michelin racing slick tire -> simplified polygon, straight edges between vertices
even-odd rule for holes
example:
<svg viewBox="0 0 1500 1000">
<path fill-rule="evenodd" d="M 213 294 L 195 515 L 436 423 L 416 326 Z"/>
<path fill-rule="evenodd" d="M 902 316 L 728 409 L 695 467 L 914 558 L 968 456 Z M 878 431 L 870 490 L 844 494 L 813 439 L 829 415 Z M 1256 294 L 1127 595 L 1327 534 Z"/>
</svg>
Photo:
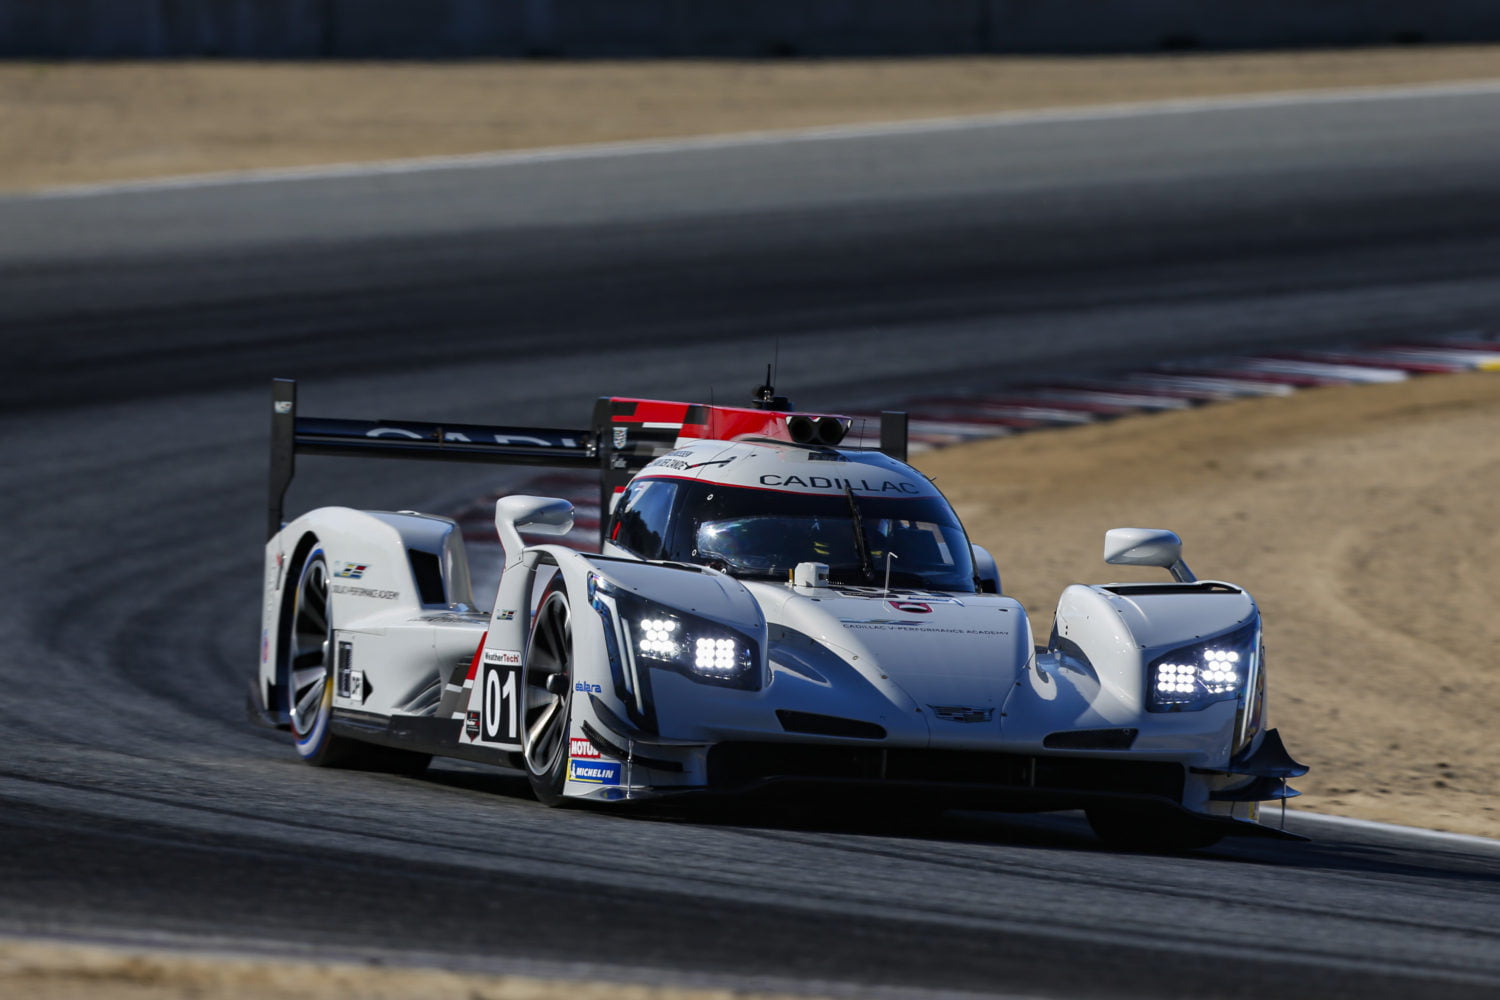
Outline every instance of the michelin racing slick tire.
<svg viewBox="0 0 1500 1000">
<path fill-rule="evenodd" d="M 1095 834 L 1109 847 L 1117 850 L 1151 852 L 1174 852 L 1210 847 L 1222 839 L 1222 833 L 1209 825 L 1175 813 L 1115 807 L 1095 807 L 1086 810 L 1087 819 Z"/>
<path fill-rule="evenodd" d="M 311 765 L 415 774 L 425 770 L 432 755 L 401 749 L 367 744 L 332 733 L 332 702 L 335 688 L 336 648 L 332 629 L 330 578 L 326 559 L 321 549 L 315 547 L 304 557 L 282 618 L 281 648 L 286 670 L 287 712 L 295 745 L 302 760 Z"/>
<path fill-rule="evenodd" d="M 559 577 L 548 587 L 534 620 L 524 676 L 524 759 L 527 775 L 536 798 L 548 807 L 562 805 L 569 758 L 569 743 L 574 675 L 574 655 L 570 607 L 565 586 Z"/>
</svg>

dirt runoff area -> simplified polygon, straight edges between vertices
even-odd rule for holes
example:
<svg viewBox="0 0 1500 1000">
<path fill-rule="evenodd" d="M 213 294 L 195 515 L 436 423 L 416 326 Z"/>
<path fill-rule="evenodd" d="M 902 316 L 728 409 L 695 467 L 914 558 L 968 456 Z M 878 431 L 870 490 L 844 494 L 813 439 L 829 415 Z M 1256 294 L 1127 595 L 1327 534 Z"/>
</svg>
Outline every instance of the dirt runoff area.
<svg viewBox="0 0 1500 1000">
<path fill-rule="evenodd" d="M 1258 92 L 1424 83 L 1500 77 L 1500 46 L 1435 46 L 1279 53 L 757 61 L 262 63 L 223 61 L 98 62 L 0 62 L 0 191 L 193 173 L 491 151 L 568 144 L 905 119 L 1075 105 Z"/>
<path fill-rule="evenodd" d="M 785 995 L 719 990 L 545 979 L 527 976 L 454 973 L 436 969 L 403 968 L 335 962 L 308 962 L 30 941 L 0 939 L 0 996 L 38 1000 L 200 1000 L 206 996 L 219 1000 L 404 1000 L 449 997 L 471 1000 L 795 1000 Z"/>
</svg>

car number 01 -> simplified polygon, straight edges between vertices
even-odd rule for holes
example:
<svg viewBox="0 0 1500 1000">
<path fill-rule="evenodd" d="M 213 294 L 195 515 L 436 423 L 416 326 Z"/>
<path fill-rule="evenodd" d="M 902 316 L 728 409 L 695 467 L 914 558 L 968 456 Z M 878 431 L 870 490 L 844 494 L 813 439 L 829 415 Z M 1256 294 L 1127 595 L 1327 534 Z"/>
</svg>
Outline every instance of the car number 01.
<svg viewBox="0 0 1500 1000">
<path fill-rule="evenodd" d="M 485 664 L 482 691 L 482 742 L 518 744 L 520 724 L 519 668 Z"/>
</svg>

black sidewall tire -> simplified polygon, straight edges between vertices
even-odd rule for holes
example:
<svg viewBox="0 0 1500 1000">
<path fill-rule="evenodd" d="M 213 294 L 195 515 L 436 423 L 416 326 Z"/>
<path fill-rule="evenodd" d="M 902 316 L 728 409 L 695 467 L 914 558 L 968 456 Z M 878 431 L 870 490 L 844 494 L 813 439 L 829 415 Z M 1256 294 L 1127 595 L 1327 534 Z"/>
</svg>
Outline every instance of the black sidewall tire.
<svg viewBox="0 0 1500 1000">
<path fill-rule="evenodd" d="M 532 769 L 527 747 L 522 749 L 523 764 L 534 795 L 544 805 L 555 807 L 569 804 L 564 794 L 569 758 L 569 739 L 571 735 L 572 685 L 572 635 L 570 614 L 567 654 L 569 658 L 569 689 L 564 696 L 561 746 L 546 770 L 539 773 Z M 528 661 L 523 680 L 523 689 L 529 692 L 532 686 L 532 654 L 536 648 L 537 631 L 544 625 L 544 617 L 551 613 L 550 606 L 559 601 L 567 608 L 567 590 L 560 575 L 548 587 L 541 601 L 528 645 Z"/>
<path fill-rule="evenodd" d="M 312 747 L 303 749 L 304 735 L 297 728 L 297 710 L 298 690 L 294 679 L 296 667 L 295 658 L 298 614 L 303 604 L 304 590 L 315 566 L 322 565 L 325 587 L 330 581 L 325 554 L 315 543 L 296 567 L 296 581 L 291 601 L 285 608 L 280 628 L 280 648 L 286 664 L 286 704 L 292 738 L 300 758 L 311 766 L 338 766 L 346 756 L 345 742 L 331 732 L 331 709 L 329 705 L 334 682 L 334 653 L 331 626 L 326 643 L 328 650 L 323 663 L 324 705 L 319 708 L 308 734 L 322 727 L 322 735 Z M 325 596 L 323 610 L 324 618 L 331 620 L 331 593 Z"/>
<path fill-rule="evenodd" d="M 301 759 L 311 766 L 344 768 L 415 776 L 426 770 L 432 758 L 432 754 L 403 748 L 368 744 L 332 733 L 332 709 L 320 709 L 328 715 L 317 723 L 324 727 L 322 738 L 310 753 L 298 752 Z M 295 648 L 295 616 L 299 602 L 296 594 L 284 613 L 281 630 L 283 655 L 287 657 L 287 707 L 289 719 L 295 719 L 296 688 L 292 681 L 291 649 Z M 330 593 L 325 604 L 324 613 L 330 624 L 328 642 L 329 652 L 324 661 L 324 691 L 331 692 L 335 684 L 336 648 L 332 633 L 332 597 Z M 315 562 L 323 562 L 325 582 L 331 581 L 324 552 L 314 544 L 297 569 L 298 589 L 302 586 L 309 567 Z M 293 724 L 292 733 L 294 743 L 300 738 Z"/>
</svg>

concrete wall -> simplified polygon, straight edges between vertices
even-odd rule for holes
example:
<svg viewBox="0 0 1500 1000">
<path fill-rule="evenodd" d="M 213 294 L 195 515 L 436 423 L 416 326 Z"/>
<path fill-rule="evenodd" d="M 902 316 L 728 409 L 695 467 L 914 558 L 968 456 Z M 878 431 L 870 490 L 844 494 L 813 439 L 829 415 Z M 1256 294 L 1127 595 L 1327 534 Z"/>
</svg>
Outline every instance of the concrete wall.
<svg viewBox="0 0 1500 1000">
<path fill-rule="evenodd" d="M 1164 48 L 1220 48 L 1500 40 L 1500 0 L 0 0 L 0 56 L 89 57 L 218 56 L 286 58 L 314 57 L 633 56 L 666 55 L 761 56 L 1016 52 L 1153 51 Z"/>
</svg>

